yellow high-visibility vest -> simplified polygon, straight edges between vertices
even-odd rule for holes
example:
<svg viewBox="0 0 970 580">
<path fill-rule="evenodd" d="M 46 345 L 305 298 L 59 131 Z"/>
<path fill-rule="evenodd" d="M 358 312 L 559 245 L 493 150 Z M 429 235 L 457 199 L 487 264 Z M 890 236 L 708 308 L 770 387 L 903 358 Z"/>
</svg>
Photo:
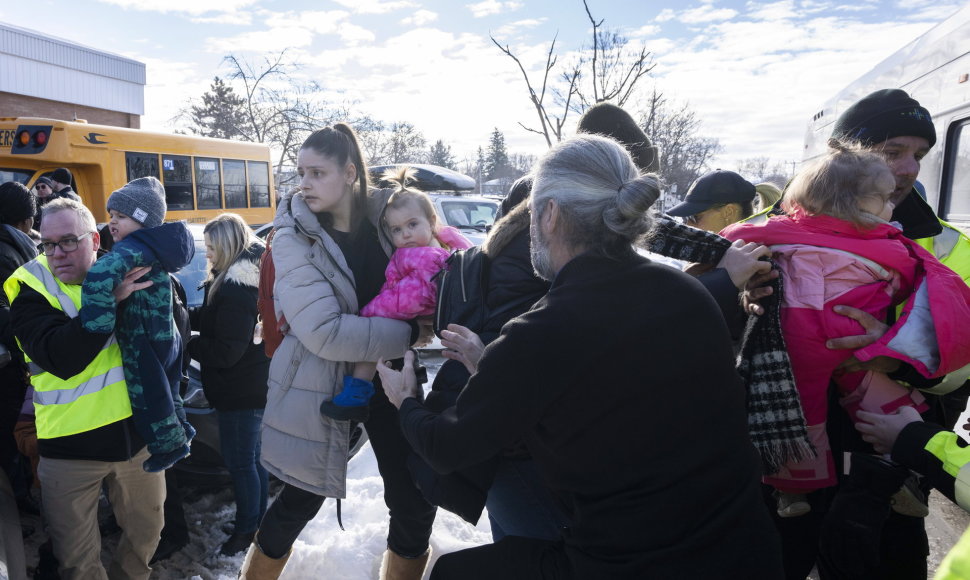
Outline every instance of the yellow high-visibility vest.
<svg viewBox="0 0 970 580">
<path fill-rule="evenodd" d="M 38 439 L 46 439 L 83 433 L 132 416 L 129 397 L 123 371 L 121 350 L 113 334 L 95 358 L 82 372 L 67 379 L 61 379 L 42 369 L 25 354 L 31 375 L 31 383 L 34 389 L 34 404 Z M 73 318 L 77 316 L 81 303 L 81 285 L 65 285 L 51 273 L 45 256 L 41 255 L 16 270 L 3 285 L 11 306 L 19 295 L 22 283 L 43 295 L 53 307 Z"/>
<path fill-rule="evenodd" d="M 918 244 L 931 253 L 942 263 L 962 277 L 970 285 L 970 238 L 959 229 L 940 219 L 943 229 L 942 233 L 936 236 L 914 240 Z"/>
</svg>

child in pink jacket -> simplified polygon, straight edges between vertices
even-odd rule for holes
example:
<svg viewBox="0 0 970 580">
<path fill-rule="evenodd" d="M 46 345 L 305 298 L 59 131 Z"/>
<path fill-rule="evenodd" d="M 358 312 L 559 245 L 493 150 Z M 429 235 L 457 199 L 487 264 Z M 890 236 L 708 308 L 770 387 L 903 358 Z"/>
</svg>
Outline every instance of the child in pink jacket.
<svg viewBox="0 0 970 580">
<path fill-rule="evenodd" d="M 413 179 L 414 169 L 403 167 L 395 174 L 385 175 L 384 179 L 396 184 L 396 190 L 389 198 L 382 217 L 383 228 L 396 248 L 385 271 L 386 280 L 377 296 L 360 310 L 359 316 L 409 320 L 434 314 L 436 304 L 436 285 L 432 278 L 443 268 L 452 250 L 469 248 L 472 244 L 455 228 L 439 224 L 432 202 L 425 192 L 406 186 Z M 365 421 L 368 414 L 368 402 L 374 391 L 372 380 L 376 371 L 376 362 L 356 362 L 352 376 L 344 376 L 344 389 L 330 401 L 325 401 L 321 406 L 321 414 L 337 420 Z"/>
<path fill-rule="evenodd" d="M 894 177 L 881 155 L 830 140 L 830 151 L 797 174 L 786 191 L 782 207 L 788 215 L 772 216 L 766 222 L 734 224 L 720 233 L 727 238 L 769 245 L 784 283 L 781 304 L 781 325 L 814 456 L 787 464 L 764 480 L 776 489 L 779 516 L 794 517 L 811 511 L 804 494 L 835 484 L 834 462 L 825 429 L 829 383 L 835 382 L 841 403 L 854 421 L 859 410 L 889 415 L 903 405 L 926 411 L 925 400 L 919 392 L 901 385 L 882 372 L 848 371 L 841 367 L 851 357 L 864 362 L 881 355 L 903 361 L 930 379 L 964 367 L 970 360 L 970 290 L 961 278 L 919 245 L 903 236 L 901 229 L 888 221 L 893 210 Z M 837 304 L 859 308 L 882 320 L 897 306 L 904 304 L 897 320 L 879 341 L 855 352 L 825 348 L 826 340 L 860 333 L 858 322 L 832 311 Z"/>
</svg>

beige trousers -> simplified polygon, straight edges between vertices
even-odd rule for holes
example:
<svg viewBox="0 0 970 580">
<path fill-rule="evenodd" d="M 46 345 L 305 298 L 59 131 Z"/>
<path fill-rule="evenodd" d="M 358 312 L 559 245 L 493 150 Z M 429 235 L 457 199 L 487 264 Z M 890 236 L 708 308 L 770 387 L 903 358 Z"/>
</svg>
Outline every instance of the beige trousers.
<svg viewBox="0 0 970 580">
<path fill-rule="evenodd" d="M 38 471 L 42 483 L 43 506 L 53 544 L 54 553 L 60 564 L 60 575 L 63 580 L 148 580 L 151 570 L 148 563 L 157 546 L 163 524 L 162 506 L 165 498 L 164 473 L 146 473 L 141 466 L 149 455 L 147 449 L 143 450 L 129 461 L 111 462 L 41 458 Z M 106 572 L 101 562 L 101 541 L 97 519 L 98 501 L 103 481 L 107 486 L 109 499 L 122 534 L 110 568 Z"/>
</svg>

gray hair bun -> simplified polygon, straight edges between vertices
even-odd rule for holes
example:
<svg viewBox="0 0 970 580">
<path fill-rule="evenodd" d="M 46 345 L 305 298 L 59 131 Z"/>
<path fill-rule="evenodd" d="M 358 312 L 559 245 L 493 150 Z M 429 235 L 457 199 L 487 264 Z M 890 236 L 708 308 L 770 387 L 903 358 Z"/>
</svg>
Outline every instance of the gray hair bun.
<svg viewBox="0 0 970 580">
<path fill-rule="evenodd" d="M 656 175 L 646 174 L 625 182 L 618 189 L 614 204 L 605 210 L 603 217 L 605 225 L 612 231 L 625 238 L 634 240 L 646 234 L 652 226 L 652 220 L 648 212 L 660 195 L 660 182 Z"/>
</svg>

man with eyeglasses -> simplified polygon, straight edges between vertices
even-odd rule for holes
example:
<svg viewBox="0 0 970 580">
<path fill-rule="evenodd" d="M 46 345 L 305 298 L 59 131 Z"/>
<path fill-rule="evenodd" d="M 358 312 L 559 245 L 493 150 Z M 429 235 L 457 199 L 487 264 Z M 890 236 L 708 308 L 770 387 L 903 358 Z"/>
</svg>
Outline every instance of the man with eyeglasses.
<svg viewBox="0 0 970 580">
<path fill-rule="evenodd" d="M 10 322 L 25 354 L 33 388 L 40 462 L 38 470 L 54 551 L 62 578 L 106 578 L 100 558 L 101 545 L 97 516 L 98 499 L 103 482 L 107 484 L 109 497 L 123 533 L 107 576 L 114 578 L 148 579 L 151 569 L 148 563 L 156 547 L 163 524 L 162 508 L 165 492 L 163 473 L 146 473 L 141 465 L 149 455 L 133 424 L 119 346 L 112 335 L 84 331 L 78 313 L 81 307 L 81 284 L 97 258 L 100 239 L 92 213 L 79 202 L 69 199 L 57 199 L 44 206 L 39 248 L 42 254 L 15 271 L 3 286 L 10 302 Z M 152 282 L 136 282 L 149 268 L 132 269 L 114 294 L 118 303 Z"/>
</svg>

